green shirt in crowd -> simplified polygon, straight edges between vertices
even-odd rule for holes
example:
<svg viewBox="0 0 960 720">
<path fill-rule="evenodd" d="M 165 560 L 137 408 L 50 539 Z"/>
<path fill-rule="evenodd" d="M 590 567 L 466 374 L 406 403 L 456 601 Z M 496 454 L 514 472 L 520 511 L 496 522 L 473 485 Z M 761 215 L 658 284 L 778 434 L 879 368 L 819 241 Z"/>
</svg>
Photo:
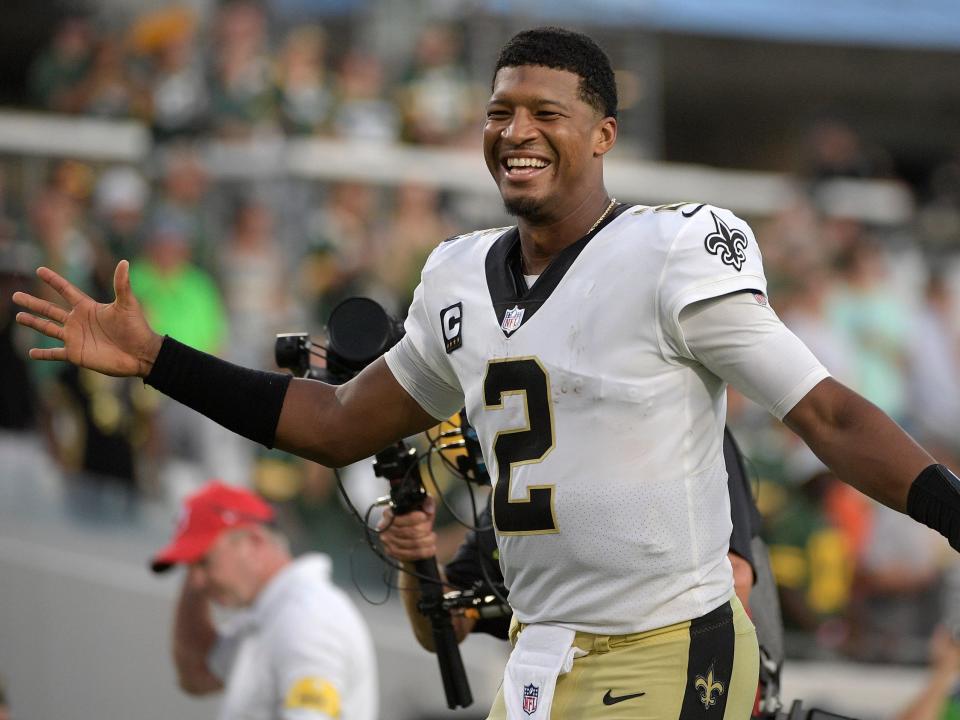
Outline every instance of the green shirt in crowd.
<svg viewBox="0 0 960 720">
<path fill-rule="evenodd" d="M 226 337 L 227 327 L 226 317 L 219 291 L 212 278 L 203 271 L 193 265 L 185 265 L 170 274 L 160 274 L 149 261 L 142 260 L 131 264 L 130 279 L 134 293 L 141 302 L 149 322 L 156 332 L 169 335 L 181 342 L 206 352 L 215 353 L 219 351 Z"/>
</svg>

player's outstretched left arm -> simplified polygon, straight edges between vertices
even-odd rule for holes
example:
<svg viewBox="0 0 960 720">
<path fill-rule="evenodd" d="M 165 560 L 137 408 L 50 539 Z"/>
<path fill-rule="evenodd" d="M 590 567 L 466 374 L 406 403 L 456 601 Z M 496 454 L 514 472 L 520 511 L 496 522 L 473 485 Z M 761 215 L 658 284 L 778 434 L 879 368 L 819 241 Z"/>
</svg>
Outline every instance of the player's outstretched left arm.
<svg viewBox="0 0 960 720">
<path fill-rule="evenodd" d="M 147 376 L 163 340 L 151 329 L 138 302 L 132 292 L 129 279 L 129 263 L 123 259 L 116 267 L 114 278 L 115 300 L 110 304 L 98 303 L 53 270 L 41 266 L 37 271 L 38 276 L 63 299 L 65 307 L 20 291 L 13 295 L 13 301 L 28 311 L 17 313 L 16 322 L 62 342 L 64 346 L 55 348 L 32 348 L 29 353 L 32 359 L 65 361 L 112 376 Z"/>
<path fill-rule="evenodd" d="M 785 423 L 801 436 L 809 446 L 841 479 L 890 507 L 905 513 L 944 535 L 954 549 L 960 551 L 960 479 L 944 466 L 939 464 L 889 417 L 865 399 L 832 379 L 827 378 L 814 387 L 784 418 Z"/>
<path fill-rule="evenodd" d="M 689 355 L 784 421 L 840 479 L 894 509 L 907 514 L 943 534 L 955 549 L 960 550 L 960 480 L 908 436 L 894 421 L 872 403 L 830 377 L 816 358 L 756 294 L 735 293 L 686 306 L 681 312 L 679 324 Z"/>
<path fill-rule="evenodd" d="M 833 470 L 840 479 L 894 509 L 906 512 L 908 494 L 912 483 L 922 470 L 936 461 L 889 417 L 869 401 L 832 378 L 827 378 L 818 384 L 798 402 L 784 418 L 784 423 L 800 436 L 821 460 Z"/>
</svg>

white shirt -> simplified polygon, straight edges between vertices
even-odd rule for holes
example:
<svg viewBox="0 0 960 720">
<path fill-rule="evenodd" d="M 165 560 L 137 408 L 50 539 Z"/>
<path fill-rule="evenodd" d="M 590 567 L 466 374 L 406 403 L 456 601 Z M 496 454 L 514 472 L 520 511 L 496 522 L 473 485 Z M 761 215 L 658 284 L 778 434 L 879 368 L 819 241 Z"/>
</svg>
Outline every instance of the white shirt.
<svg viewBox="0 0 960 720">
<path fill-rule="evenodd" d="M 220 714 L 221 720 L 376 720 L 378 699 L 377 673 L 373 645 L 365 623 L 348 597 L 330 582 L 330 560 L 324 555 L 307 555 L 295 560 L 277 574 L 260 594 L 252 607 L 237 614 L 223 630 L 210 658 L 210 666 L 226 683 Z"/>
<path fill-rule="evenodd" d="M 695 303 L 741 291 L 767 292 L 760 252 L 749 226 L 724 209 L 689 204 L 657 208 L 638 206 L 622 211 L 590 240 L 573 245 L 558 256 L 530 288 L 506 268 L 517 232 L 503 229 L 473 233 L 441 244 L 428 259 L 407 320 L 405 338 L 385 357 L 398 382 L 434 417 L 447 417 L 463 404 L 477 430 L 494 483 L 494 517 L 502 566 L 515 613 L 523 623 L 545 622 L 599 634 L 625 634 L 656 628 L 705 615 L 732 595 L 732 574 L 726 556 L 731 524 L 721 438 L 726 412 L 723 372 L 734 366 L 737 376 L 776 377 L 757 384 L 753 395 L 780 418 L 827 373 L 809 353 L 801 365 L 785 369 L 762 357 L 746 368 L 737 346 L 750 343 L 750 328 L 728 342 L 705 342 L 711 359 L 700 360 L 681 328 L 680 312 Z"/>
</svg>

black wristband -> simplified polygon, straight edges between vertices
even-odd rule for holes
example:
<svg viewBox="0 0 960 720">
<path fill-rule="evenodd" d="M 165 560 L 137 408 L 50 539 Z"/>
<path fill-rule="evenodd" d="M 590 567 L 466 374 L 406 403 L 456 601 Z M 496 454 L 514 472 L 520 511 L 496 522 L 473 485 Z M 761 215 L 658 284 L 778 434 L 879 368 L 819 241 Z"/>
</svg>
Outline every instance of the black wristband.
<svg viewBox="0 0 960 720">
<path fill-rule="evenodd" d="M 143 381 L 177 401 L 199 412 L 228 429 L 272 449 L 285 394 L 293 377 L 288 374 L 258 371 L 233 364 L 185 345 L 166 335 L 149 375 Z"/>
<path fill-rule="evenodd" d="M 939 532 L 946 537 L 953 548 L 960 551 L 960 479 L 942 464 L 933 464 L 924 469 L 912 483 L 907 497 L 907 513 L 913 518 Z"/>
</svg>

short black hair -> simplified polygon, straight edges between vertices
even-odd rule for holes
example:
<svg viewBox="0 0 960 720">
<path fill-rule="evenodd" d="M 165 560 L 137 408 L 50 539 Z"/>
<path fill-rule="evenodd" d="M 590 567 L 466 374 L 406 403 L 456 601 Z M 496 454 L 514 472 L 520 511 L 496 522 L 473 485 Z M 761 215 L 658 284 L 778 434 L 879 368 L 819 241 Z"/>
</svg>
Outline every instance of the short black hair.
<svg viewBox="0 0 960 720">
<path fill-rule="evenodd" d="M 572 72 L 580 77 L 580 95 L 583 100 L 607 117 L 616 117 L 618 100 L 614 74 L 609 59 L 602 49 L 587 35 L 562 28 L 548 26 L 522 31 L 509 40 L 500 52 L 494 72 L 494 79 L 501 68 L 534 65 Z"/>
</svg>

